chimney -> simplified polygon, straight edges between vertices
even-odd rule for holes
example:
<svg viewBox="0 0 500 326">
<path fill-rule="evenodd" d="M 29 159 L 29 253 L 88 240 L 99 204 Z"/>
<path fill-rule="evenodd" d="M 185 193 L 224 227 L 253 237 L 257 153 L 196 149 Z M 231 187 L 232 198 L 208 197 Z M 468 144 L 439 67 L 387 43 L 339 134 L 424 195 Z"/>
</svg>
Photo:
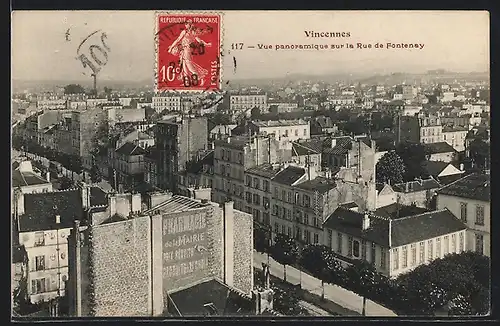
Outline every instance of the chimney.
<svg viewBox="0 0 500 326">
<path fill-rule="evenodd" d="M 464 164 L 462 163 L 460 163 L 459 167 L 460 171 L 464 171 Z"/>
<path fill-rule="evenodd" d="M 133 193 L 135 194 L 131 194 L 131 212 L 134 213 L 140 212 L 141 210 L 142 204 L 141 206 L 142 201 L 141 194 L 139 193 Z"/>
<path fill-rule="evenodd" d="M 364 217 L 363 215 L 362 226 L 362 230 L 366 230 L 370 228 L 370 217 L 368 213 L 369 212 L 365 212 Z"/>
<path fill-rule="evenodd" d="M 73 308 L 71 312 L 73 316 L 82 317 L 82 293 L 81 256 L 81 244 L 80 221 L 75 219 L 73 229 L 71 232 L 71 236 L 74 242 L 73 246 L 67 249 L 74 250 L 75 255 L 73 260 L 74 264 L 74 271 L 70 267 L 70 272 L 74 277 L 74 281 L 70 282 L 71 286 L 69 290 L 73 289 L 74 303 L 75 301 Z M 72 276 L 68 277 L 71 280 Z"/>
<path fill-rule="evenodd" d="M 60 220 L 60 215 L 57 215 L 55 216 L 56 224 L 60 224 L 61 223 Z"/>
<path fill-rule="evenodd" d="M 86 183 L 82 183 L 81 196 L 82 194 L 82 205 L 84 209 L 86 209 L 90 208 L 90 188 Z"/>
<path fill-rule="evenodd" d="M 49 184 L 51 180 L 50 176 L 50 172 L 47 172 L 46 175 L 46 179 L 48 183 L 49 181 Z"/>
<path fill-rule="evenodd" d="M 258 290 L 252 290 L 252 300 L 254 301 L 255 305 L 255 311 L 256 315 L 260 315 L 267 310 L 272 310 L 273 308 L 273 303 L 274 291 L 271 289 L 265 289 L 260 291 Z"/>
<path fill-rule="evenodd" d="M 234 201 L 228 201 L 223 204 L 223 226 L 224 252 L 223 256 L 224 268 L 224 283 L 229 286 L 233 286 L 234 262 Z"/>
<path fill-rule="evenodd" d="M 406 182 L 405 185 L 405 192 L 409 192 L 409 182 Z"/>
</svg>

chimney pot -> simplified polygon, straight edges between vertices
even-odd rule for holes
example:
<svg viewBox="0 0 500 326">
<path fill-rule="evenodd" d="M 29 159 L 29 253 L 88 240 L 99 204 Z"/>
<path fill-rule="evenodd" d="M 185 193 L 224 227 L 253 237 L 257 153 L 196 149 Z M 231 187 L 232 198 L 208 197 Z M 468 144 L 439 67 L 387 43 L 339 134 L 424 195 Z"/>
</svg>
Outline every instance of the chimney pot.
<svg viewBox="0 0 500 326">
<path fill-rule="evenodd" d="M 56 215 L 55 217 L 56 221 L 56 224 L 60 224 L 60 215 Z"/>
<path fill-rule="evenodd" d="M 50 172 L 47 172 L 46 175 L 46 179 L 48 183 L 49 181 L 49 184 L 51 180 L 50 176 Z"/>
</svg>

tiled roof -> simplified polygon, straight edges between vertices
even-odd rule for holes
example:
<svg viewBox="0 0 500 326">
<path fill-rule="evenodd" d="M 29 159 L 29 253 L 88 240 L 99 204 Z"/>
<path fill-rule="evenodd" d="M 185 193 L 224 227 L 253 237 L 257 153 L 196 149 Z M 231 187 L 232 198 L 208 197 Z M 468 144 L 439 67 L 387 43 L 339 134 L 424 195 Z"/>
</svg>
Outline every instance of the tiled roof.
<svg viewBox="0 0 500 326">
<path fill-rule="evenodd" d="M 288 126 L 306 125 L 309 123 L 308 122 L 301 120 L 270 120 L 266 121 L 252 121 L 253 124 L 258 127 L 269 127 Z"/>
<path fill-rule="evenodd" d="M 434 211 L 398 219 L 392 221 L 392 230 L 391 235 L 392 239 L 392 247 L 396 247 L 404 245 L 418 242 L 444 235 L 464 230 L 467 228 L 464 224 L 451 213 L 448 209 L 438 211 Z"/>
<path fill-rule="evenodd" d="M 72 227 L 75 220 L 81 220 L 85 217 L 82 205 L 82 197 L 79 190 L 69 190 L 64 191 L 30 194 L 24 194 L 25 214 L 19 218 L 20 232 L 51 230 Z M 56 215 L 60 215 L 60 224 L 56 224 Z"/>
<path fill-rule="evenodd" d="M 392 186 L 392 187 L 395 192 L 406 193 L 410 193 L 428 190 L 440 188 L 441 186 L 435 179 L 431 178 L 429 179 L 412 181 L 405 183 L 396 184 Z"/>
<path fill-rule="evenodd" d="M 91 186 L 90 189 L 90 206 L 95 207 L 93 206 L 98 206 L 107 205 L 108 203 L 107 193 L 102 189 L 99 187 L 95 186 Z"/>
<path fill-rule="evenodd" d="M 293 166 L 288 166 L 277 174 L 273 179 L 273 181 L 281 184 L 290 186 L 298 180 L 306 173 L 305 169 L 299 167 Z"/>
<path fill-rule="evenodd" d="M 362 221 L 364 214 L 357 212 L 345 207 L 339 206 L 326 220 L 324 223 L 324 227 L 363 239 L 376 243 L 382 246 L 388 247 L 389 245 L 388 221 L 380 218 L 371 218 L 370 227 L 366 230 L 362 230 Z"/>
<path fill-rule="evenodd" d="M 464 174 L 462 173 L 458 174 L 455 174 L 438 177 L 437 180 L 442 186 L 445 186 L 460 179 L 464 177 Z"/>
<path fill-rule="evenodd" d="M 312 141 L 308 142 L 300 142 L 302 143 L 294 142 L 292 144 L 292 152 L 294 156 L 301 156 L 319 154 L 321 153 L 321 143 L 319 147 L 319 149 L 316 143 L 319 141 L 314 141 L 315 143 Z"/>
<path fill-rule="evenodd" d="M 45 179 L 31 172 L 21 172 L 18 170 L 14 170 L 12 173 L 12 187 L 16 187 L 29 186 L 35 185 L 48 184 L 49 182 Z"/>
<path fill-rule="evenodd" d="M 435 143 L 429 143 L 425 144 L 428 149 L 430 154 L 434 154 L 456 152 L 456 150 L 450 145 L 446 142 L 439 142 Z"/>
<path fill-rule="evenodd" d="M 337 155 L 341 155 L 345 154 L 349 151 L 348 150 L 352 149 L 352 139 L 347 136 L 345 137 L 338 138 L 337 137 L 335 146 L 333 148 L 329 148 L 324 151 L 325 153 L 330 154 Z"/>
<path fill-rule="evenodd" d="M 279 167 L 273 166 L 274 165 L 267 163 L 265 163 L 260 165 L 250 168 L 245 171 L 245 173 L 247 173 L 259 176 L 271 179 L 272 178 L 280 171 Z"/>
<path fill-rule="evenodd" d="M 485 201 L 489 202 L 491 197 L 490 192 L 490 176 L 485 174 L 474 173 L 464 177 L 442 188 L 438 192 L 438 194 L 441 194 Z"/>
<path fill-rule="evenodd" d="M 146 153 L 144 149 L 143 149 L 139 146 L 129 142 L 125 142 L 121 147 L 116 150 L 117 153 L 128 156 L 140 155 L 144 155 Z"/>
<path fill-rule="evenodd" d="M 246 315 L 254 315 L 254 306 L 250 298 L 244 296 L 215 279 L 200 283 L 185 289 L 169 294 L 177 309 L 181 316 L 203 316 L 209 314 L 204 305 L 211 304 L 212 307 L 211 314 L 220 316 L 235 315 L 239 316 Z"/>
<path fill-rule="evenodd" d="M 439 161 L 431 161 L 427 160 L 423 162 L 422 161 L 422 166 L 430 176 L 437 177 L 450 163 Z"/>
<path fill-rule="evenodd" d="M 378 216 L 394 219 L 420 214 L 430 211 L 428 209 L 420 207 L 409 205 L 402 205 L 397 203 L 393 203 L 379 208 L 374 213 Z"/>
<path fill-rule="evenodd" d="M 389 222 L 391 231 L 391 248 L 422 241 L 467 229 L 466 226 L 447 209 L 436 211 L 389 220 L 390 219 L 373 215 L 370 216 L 370 226 L 367 230 L 362 230 L 362 222 L 364 214 L 339 206 L 328 218 L 324 223 L 324 227 L 376 243 L 389 248 Z"/>
<path fill-rule="evenodd" d="M 145 212 L 147 214 L 153 213 L 158 210 L 164 213 L 173 213 L 185 211 L 192 209 L 196 209 L 205 207 L 211 204 L 206 203 L 201 203 L 193 199 L 179 195 L 175 195 L 169 199 Z"/>
<path fill-rule="evenodd" d="M 336 182 L 333 180 L 322 177 L 316 177 L 315 179 L 302 182 L 295 186 L 297 188 L 310 191 L 317 191 L 320 193 L 325 193 L 335 188 L 336 188 Z"/>
</svg>

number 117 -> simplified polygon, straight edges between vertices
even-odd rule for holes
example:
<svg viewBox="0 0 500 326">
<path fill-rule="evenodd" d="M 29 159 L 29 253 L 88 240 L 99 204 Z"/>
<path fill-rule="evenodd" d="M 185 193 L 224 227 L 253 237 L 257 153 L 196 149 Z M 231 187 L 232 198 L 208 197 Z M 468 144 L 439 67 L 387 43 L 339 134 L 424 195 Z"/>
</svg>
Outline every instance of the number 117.
<svg viewBox="0 0 500 326">
<path fill-rule="evenodd" d="M 231 49 L 234 50 L 239 50 L 243 49 L 243 43 L 232 43 L 231 45 Z"/>
</svg>

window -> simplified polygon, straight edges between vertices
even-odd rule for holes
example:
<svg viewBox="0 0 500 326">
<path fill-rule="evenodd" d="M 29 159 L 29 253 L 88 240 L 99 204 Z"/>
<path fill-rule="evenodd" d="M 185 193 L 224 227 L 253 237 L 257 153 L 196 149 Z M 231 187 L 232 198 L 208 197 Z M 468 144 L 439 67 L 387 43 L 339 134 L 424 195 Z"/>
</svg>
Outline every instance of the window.
<svg viewBox="0 0 500 326">
<path fill-rule="evenodd" d="M 38 279 L 32 280 L 32 289 L 31 293 L 33 294 L 37 294 L 46 292 L 46 279 L 44 278 L 40 278 L 42 279 Z"/>
<path fill-rule="evenodd" d="M 279 231 L 279 225 L 276 221 L 275 223 L 274 228 L 275 229 L 275 233 L 278 233 Z"/>
<path fill-rule="evenodd" d="M 417 262 L 417 255 L 416 248 L 416 244 L 411 244 L 411 266 L 415 266 Z"/>
<path fill-rule="evenodd" d="M 333 239 L 332 231 L 331 229 L 327 229 L 328 236 L 328 240 L 327 245 L 328 247 L 332 248 L 332 237 Z"/>
<path fill-rule="evenodd" d="M 291 209 L 287 209 L 287 218 L 288 220 L 292 220 L 292 213 Z"/>
<path fill-rule="evenodd" d="M 303 132 L 303 136 L 307 136 L 307 129 L 304 129 Z"/>
<path fill-rule="evenodd" d="M 484 206 L 482 205 L 476 205 L 476 215 L 475 224 L 477 225 L 484 226 Z"/>
<path fill-rule="evenodd" d="M 277 205 L 273 205 L 272 214 L 276 216 L 278 213 L 278 207 Z"/>
<path fill-rule="evenodd" d="M 452 253 L 456 253 L 457 251 L 456 238 L 456 234 L 452 234 L 451 239 L 451 251 Z"/>
<path fill-rule="evenodd" d="M 256 205 L 260 205 L 260 196 L 257 194 L 253 194 L 253 203 Z"/>
<path fill-rule="evenodd" d="M 387 257 L 385 249 L 382 248 L 381 251 L 380 261 L 380 265 L 381 269 L 385 270 L 386 268 L 386 259 Z"/>
<path fill-rule="evenodd" d="M 475 237 L 475 249 L 476 253 L 483 254 L 484 254 L 484 236 L 481 234 L 476 234 Z"/>
<path fill-rule="evenodd" d="M 423 264 L 425 259 L 425 242 L 421 241 L 423 242 L 420 242 L 419 255 L 419 264 Z"/>
<path fill-rule="evenodd" d="M 282 225 L 281 228 L 281 233 L 284 234 L 285 234 L 286 229 L 285 225 Z"/>
<path fill-rule="evenodd" d="M 307 195 L 303 195 L 303 206 L 306 207 L 310 207 L 310 197 Z"/>
<path fill-rule="evenodd" d="M 353 248 L 352 249 L 352 253 L 354 257 L 359 258 L 360 256 L 360 243 L 361 242 L 353 240 L 352 243 Z"/>
<path fill-rule="evenodd" d="M 449 236 L 444 236 L 443 240 L 444 242 L 444 255 L 447 255 L 449 252 Z"/>
<path fill-rule="evenodd" d="M 45 256 L 36 256 L 35 259 L 35 270 L 37 271 L 41 271 L 45 270 Z"/>
<path fill-rule="evenodd" d="M 265 197 L 263 197 L 263 203 L 264 209 L 269 209 L 270 203 L 270 202 L 269 198 Z"/>
<path fill-rule="evenodd" d="M 253 179 L 253 184 L 255 189 L 259 189 L 260 187 L 260 179 L 256 178 Z"/>
<path fill-rule="evenodd" d="M 295 129 L 295 136 L 298 136 L 299 134 L 299 133 L 298 129 Z"/>
<path fill-rule="evenodd" d="M 45 246 L 45 236 L 43 232 L 36 232 L 35 235 L 35 247 L 44 246 Z"/>
<path fill-rule="evenodd" d="M 458 253 L 461 253 L 464 249 L 465 251 L 464 246 L 464 232 L 461 232 L 459 235 L 459 244 Z"/>
<path fill-rule="evenodd" d="M 338 233 L 337 236 L 337 252 L 340 254 L 342 254 L 343 250 L 343 238 L 341 233 Z"/>
<path fill-rule="evenodd" d="M 441 256 L 441 239 L 439 236 L 436 240 L 436 258 L 440 258 Z"/>
<path fill-rule="evenodd" d="M 274 187 L 274 194 L 275 198 L 278 198 L 278 188 L 276 187 Z"/>
<path fill-rule="evenodd" d="M 282 190 L 281 195 L 281 199 L 282 201 L 286 201 L 286 191 L 284 190 Z"/>
<path fill-rule="evenodd" d="M 319 242 L 319 235 L 315 233 L 314 234 L 314 244 L 318 244 Z"/>
<path fill-rule="evenodd" d="M 353 254 L 353 238 L 354 237 L 350 236 L 348 238 L 348 255 L 350 258 Z M 359 254 L 359 243 L 358 245 L 358 256 Z"/>
<path fill-rule="evenodd" d="M 372 263 L 375 264 L 376 258 L 376 247 L 375 243 L 372 242 L 371 244 L 371 248 L 370 257 Z"/>
<path fill-rule="evenodd" d="M 428 261 L 432 261 L 433 259 L 433 240 L 431 239 L 432 240 L 428 240 Z"/>
<path fill-rule="evenodd" d="M 238 153 L 238 162 L 239 164 L 243 164 L 243 155 L 242 153 Z"/>
<path fill-rule="evenodd" d="M 269 186 L 269 182 L 268 180 L 264 180 L 263 183 L 263 189 L 265 192 L 269 192 L 270 188 Z"/>
<path fill-rule="evenodd" d="M 295 193 L 295 204 L 298 204 L 299 202 L 299 197 L 300 197 L 299 193 Z"/>
<path fill-rule="evenodd" d="M 404 246 L 402 249 L 402 268 L 404 268 L 408 267 L 408 250 L 407 246 Z"/>
<path fill-rule="evenodd" d="M 250 192 L 246 192 L 246 199 L 247 203 L 251 204 L 252 202 L 252 194 Z"/>
<path fill-rule="evenodd" d="M 467 203 L 461 202 L 460 205 L 460 217 L 462 221 L 462 222 L 467 223 Z"/>
<path fill-rule="evenodd" d="M 302 241 L 303 240 L 302 237 L 302 229 L 299 227 L 297 227 L 297 238 Z"/>
<path fill-rule="evenodd" d="M 250 187 L 251 185 L 251 180 L 252 180 L 251 176 L 248 176 L 248 175 L 244 178 L 246 179 L 245 182 L 246 186 Z"/>
<path fill-rule="evenodd" d="M 398 248 L 394 248 L 396 249 L 393 249 L 393 270 L 395 271 L 399 269 L 399 253 Z"/>
<path fill-rule="evenodd" d="M 304 231 L 304 235 L 305 239 L 304 239 L 307 244 L 309 244 L 311 241 L 311 234 L 309 230 L 305 229 Z"/>
<path fill-rule="evenodd" d="M 304 224 L 309 225 L 309 215 L 306 213 L 304 213 Z"/>
<path fill-rule="evenodd" d="M 290 238 L 292 235 L 292 229 L 293 228 L 289 227 L 287 229 L 287 234 Z"/>
<path fill-rule="evenodd" d="M 363 240 L 361 242 L 361 259 L 366 260 L 366 242 L 367 241 Z"/>
<path fill-rule="evenodd" d="M 291 203 L 293 202 L 292 199 L 292 192 L 288 192 L 287 195 L 287 202 Z"/>
</svg>

